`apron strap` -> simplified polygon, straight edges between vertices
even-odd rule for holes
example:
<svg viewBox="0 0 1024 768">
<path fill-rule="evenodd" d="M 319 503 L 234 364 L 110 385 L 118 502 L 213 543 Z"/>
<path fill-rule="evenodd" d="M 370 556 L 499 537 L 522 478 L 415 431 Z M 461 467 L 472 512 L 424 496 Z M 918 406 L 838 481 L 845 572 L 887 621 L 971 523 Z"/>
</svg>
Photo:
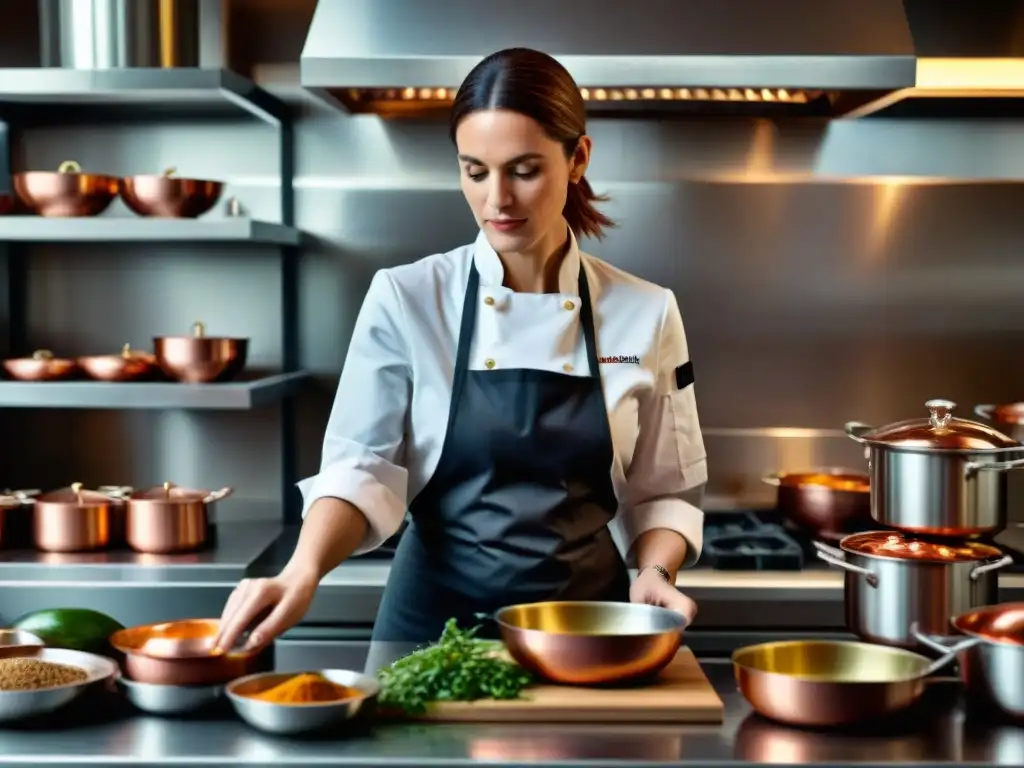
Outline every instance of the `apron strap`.
<svg viewBox="0 0 1024 768">
<path fill-rule="evenodd" d="M 466 288 L 460 327 L 453 380 L 452 405 L 449 412 L 448 428 L 451 428 L 456 410 L 454 406 L 459 400 L 463 390 L 469 365 L 469 355 L 477 317 L 477 300 L 479 292 L 479 274 L 474 261 L 471 261 L 470 272 Z M 589 285 L 585 269 L 581 258 L 579 277 L 579 291 L 581 302 L 580 316 L 591 377 L 600 378 L 600 371 L 597 353 L 595 329 L 590 297 Z"/>
</svg>

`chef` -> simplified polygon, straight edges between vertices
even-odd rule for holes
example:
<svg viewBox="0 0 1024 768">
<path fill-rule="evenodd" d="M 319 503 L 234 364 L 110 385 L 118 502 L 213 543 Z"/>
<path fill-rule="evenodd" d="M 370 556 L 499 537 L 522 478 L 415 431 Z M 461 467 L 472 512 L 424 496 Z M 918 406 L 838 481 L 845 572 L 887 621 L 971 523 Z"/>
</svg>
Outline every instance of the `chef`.
<svg viewBox="0 0 1024 768">
<path fill-rule="evenodd" d="M 611 224 L 585 177 L 592 150 L 580 90 L 567 71 L 550 56 L 524 48 L 490 54 L 471 71 L 455 98 L 451 119 L 462 190 L 481 231 L 474 243 L 376 273 L 359 312 L 325 436 L 320 472 L 299 484 L 304 500 L 302 531 L 293 556 L 277 577 L 242 581 L 224 607 L 219 645 L 230 648 L 245 629 L 258 622 L 247 643 L 260 647 L 303 618 L 322 577 L 352 555 L 368 552 L 396 533 L 408 513 L 411 521 L 397 548 L 374 628 L 368 671 L 439 637 L 449 617 L 468 627 L 504 605 L 549 600 L 629 601 L 662 606 L 693 618 L 697 606 L 675 587 L 677 571 L 697 561 L 702 545 L 701 493 L 708 474 L 694 396 L 694 374 L 679 308 L 673 293 L 579 251 L 578 237 L 599 238 Z M 639 569 L 631 584 L 627 566 Z"/>
</svg>

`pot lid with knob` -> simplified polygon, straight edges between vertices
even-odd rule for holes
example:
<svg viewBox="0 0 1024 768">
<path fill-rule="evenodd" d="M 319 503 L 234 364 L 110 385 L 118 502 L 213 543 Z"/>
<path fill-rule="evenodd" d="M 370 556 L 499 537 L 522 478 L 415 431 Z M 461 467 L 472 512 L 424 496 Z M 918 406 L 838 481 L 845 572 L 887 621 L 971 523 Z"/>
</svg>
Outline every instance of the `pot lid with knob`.
<svg viewBox="0 0 1024 768">
<path fill-rule="evenodd" d="M 948 399 L 933 399 L 925 403 L 929 416 L 906 420 L 879 427 L 874 427 L 858 422 L 848 422 L 845 427 L 847 435 L 859 442 L 871 445 L 918 450 L 986 451 L 1021 448 L 1021 443 L 991 427 L 982 423 L 952 416 L 956 404 Z"/>
</svg>

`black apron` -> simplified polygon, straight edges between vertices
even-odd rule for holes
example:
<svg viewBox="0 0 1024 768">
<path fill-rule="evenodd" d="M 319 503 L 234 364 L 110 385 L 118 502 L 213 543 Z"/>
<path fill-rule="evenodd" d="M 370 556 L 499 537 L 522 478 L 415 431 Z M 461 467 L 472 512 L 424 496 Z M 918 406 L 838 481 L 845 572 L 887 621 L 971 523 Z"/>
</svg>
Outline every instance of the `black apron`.
<svg viewBox="0 0 1024 768">
<path fill-rule="evenodd" d="M 478 309 L 479 275 L 474 262 L 471 267 L 462 314 L 447 431 L 436 471 L 409 507 L 412 520 L 398 544 L 374 628 L 367 670 L 370 674 L 415 648 L 438 640 L 447 619 L 455 617 L 463 628 L 479 625 L 478 613 L 489 614 L 506 605 L 558 599 L 629 601 L 628 572 L 608 527 L 618 508 L 611 477 L 614 450 L 600 376 L 588 283 L 582 263 L 579 274 L 580 315 L 590 371 L 586 377 L 529 369 L 468 370 L 468 362 Z M 484 622 L 479 636 L 495 636 L 493 624 Z"/>
</svg>

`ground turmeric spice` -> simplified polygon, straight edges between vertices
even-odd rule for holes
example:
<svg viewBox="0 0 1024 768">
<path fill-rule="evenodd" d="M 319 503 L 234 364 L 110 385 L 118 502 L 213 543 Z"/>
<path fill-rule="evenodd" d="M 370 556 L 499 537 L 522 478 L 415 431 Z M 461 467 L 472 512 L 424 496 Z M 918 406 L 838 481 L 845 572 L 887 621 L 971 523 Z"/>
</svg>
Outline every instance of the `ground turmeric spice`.
<svg viewBox="0 0 1024 768">
<path fill-rule="evenodd" d="M 318 673 L 302 673 L 264 691 L 250 695 L 253 698 L 273 703 L 282 704 L 326 703 L 339 701 L 359 695 L 358 689 L 334 683 Z"/>
</svg>

